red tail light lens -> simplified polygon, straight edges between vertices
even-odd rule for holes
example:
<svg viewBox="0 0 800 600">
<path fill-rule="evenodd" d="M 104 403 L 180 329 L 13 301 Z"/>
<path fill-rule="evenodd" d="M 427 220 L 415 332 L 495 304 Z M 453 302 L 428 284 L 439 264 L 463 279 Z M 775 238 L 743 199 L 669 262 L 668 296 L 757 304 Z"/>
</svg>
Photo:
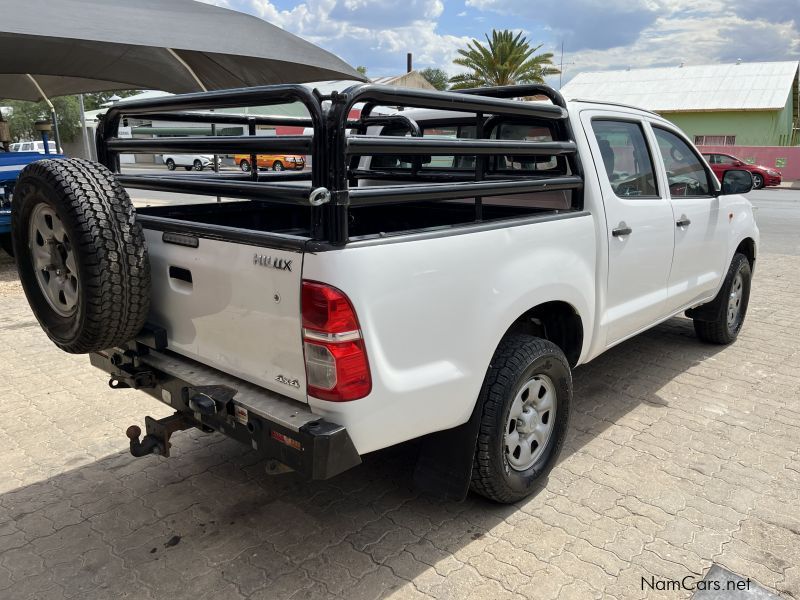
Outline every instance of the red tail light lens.
<svg viewBox="0 0 800 600">
<path fill-rule="evenodd" d="M 365 397 L 371 390 L 371 377 L 365 348 L 356 314 L 348 298 L 341 290 L 322 283 L 302 281 L 302 304 L 303 332 L 308 394 L 316 398 L 332 401 L 350 401 Z"/>
</svg>

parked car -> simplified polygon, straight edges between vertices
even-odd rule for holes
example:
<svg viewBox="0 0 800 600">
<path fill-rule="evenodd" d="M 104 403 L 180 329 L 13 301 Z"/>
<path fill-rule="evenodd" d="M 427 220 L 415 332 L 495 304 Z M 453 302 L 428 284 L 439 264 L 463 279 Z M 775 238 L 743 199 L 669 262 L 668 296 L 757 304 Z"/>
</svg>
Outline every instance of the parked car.
<svg viewBox="0 0 800 600">
<path fill-rule="evenodd" d="M 776 169 L 759 165 L 751 165 L 732 155 L 720 153 L 705 153 L 703 154 L 716 176 L 720 179 L 726 170 L 734 168 L 748 170 L 752 175 L 755 189 L 760 189 L 767 186 L 777 186 L 781 184 L 782 178 L 781 172 Z"/>
<path fill-rule="evenodd" d="M 10 255 L 13 255 L 11 236 L 11 206 L 17 179 L 23 168 L 32 163 L 41 160 L 50 158 L 55 159 L 64 159 L 64 155 L 58 155 L 53 152 L 50 156 L 44 157 L 35 151 L 23 152 L 17 151 L 5 152 L 0 149 L 0 247 Z"/>
<path fill-rule="evenodd" d="M 182 167 L 188 171 L 193 170 L 198 171 L 202 171 L 206 168 L 213 168 L 214 159 L 214 155 L 196 154 L 167 154 L 162 156 L 163 161 L 169 170 L 173 171 L 178 167 Z M 221 163 L 219 157 L 217 161 Z"/>
<path fill-rule="evenodd" d="M 687 314 L 703 343 L 734 343 L 745 321 L 759 238 L 752 207 L 744 195 L 753 185 L 749 171 L 729 168 L 718 181 L 693 144 L 672 123 L 649 111 L 605 103 L 566 102 L 556 90 L 539 85 L 492 88 L 456 93 L 360 84 L 343 92 L 327 111 L 322 98 L 300 85 L 258 89 L 258 103 L 302 102 L 315 123 L 314 135 L 292 141 L 311 149 L 315 171 L 291 183 L 233 177 L 222 180 L 144 175 L 121 177 L 127 187 L 229 195 L 242 201 L 156 206 L 135 210 L 112 172 L 119 167 L 109 146 L 126 108 L 112 106 L 104 121 L 109 142 L 98 142 L 105 166 L 81 160 L 37 163 L 24 170 L 14 208 L 14 239 L 21 282 L 38 321 L 57 346 L 70 353 L 89 353 L 92 364 L 108 374 L 110 387 L 141 389 L 175 412 L 164 419 L 145 418 L 146 435 L 135 425 L 128 429 L 131 454 L 170 456 L 170 435 L 189 427 L 230 436 L 263 455 L 271 472 L 293 469 L 315 479 L 328 479 L 360 463 L 362 455 L 413 439 L 420 439 L 415 481 L 422 489 L 461 499 L 470 488 L 496 502 L 517 502 L 542 485 L 566 441 L 573 393 L 572 369 L 673 316 Z M 192 109 L 183 120 L 212 119 L 214 109 L 245 106 L 255 96 L 247 89 L 183 97 L 136 104 L 137 118 Z M 515 101 L 512 97 L 546 95 L 553 103 Z M 353 105 L 365 106 L 355 124 L 350 116 Z M 71 244 L 95 236 L 102 244 Z M 197 139 L 203 148 L 216 138 Z M 622 394 L 625 380 L 613 383 Z"/>
<path fill-rule="evenodd" d="M 45 149 L 44 142 L 40 140 L 36 141 L 23 141 L 11 144 L 10 149 L 13 152 L 35 152 L 41 154 L 46 154 Z M 56 154 L 57 150 L 56 145 L 54 141 L 49 141 L 48 144 L 49 153 Z"/>
<path fill-rule="evenodd" d="M 305 157 L 301 155 L 288 155 L 284 154 L 274 155 L 259 154 L 257 157 L 258 167 L 264 169 L 272 169 L 273 171 L 294 170 L 303 170 L 306 164 Z M 240 168 L 243 172 L 249 172 L 252 168 L 250 155 L 242 154 L 235 154 L 234 161 Z"/>
</svg>

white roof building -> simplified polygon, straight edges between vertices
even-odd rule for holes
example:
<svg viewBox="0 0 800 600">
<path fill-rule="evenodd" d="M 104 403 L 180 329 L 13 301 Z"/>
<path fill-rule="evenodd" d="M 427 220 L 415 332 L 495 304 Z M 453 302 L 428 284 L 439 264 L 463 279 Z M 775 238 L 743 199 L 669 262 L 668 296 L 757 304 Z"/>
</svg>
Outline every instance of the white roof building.
<svg viewBox="0 0 800 600">
<path fill-rule="evenodd" d="M 636 106 L 663 114 L 703 144 L 706 138 L 724 137 L 738 145 L 784 146 L 800 143 L 800 83 L 800 61 L 784 61 L 671 67 L 580 73 L 560 89 L 565 98 L 611 102 Z"/>
<path fill-rule="evenodd" d="M 785 107 L 789 95 L 796 83 L 800 66 L 797 61 L 686 66 L 580 73 L 560 90 L 566 99 L 585 99 L 616 102 L 645 108 L 659 112 L 681 112 L 771 110 L 779 110 Z"/>
</svg>

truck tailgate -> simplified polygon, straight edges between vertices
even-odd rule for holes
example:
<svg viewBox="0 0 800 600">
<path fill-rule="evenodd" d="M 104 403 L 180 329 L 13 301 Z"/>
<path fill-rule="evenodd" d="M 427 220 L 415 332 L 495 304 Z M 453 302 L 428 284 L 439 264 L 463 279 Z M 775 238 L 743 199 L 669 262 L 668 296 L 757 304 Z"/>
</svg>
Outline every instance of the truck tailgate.
<svg viewBox="0 0 800 600">
<path fill-rule="evenodd" d="M 152 274 L 151 322 L 166 329 L 170 350 L 297 400 L 307 402 L 301 329 L 300 300 L 303 253 L 267 248 L 224 240 L 188 237 L 191 242 L 197 241 L 197 248 L 166 241 L 171 234 L 149 229 L 144 225 Z"/>
</svg>

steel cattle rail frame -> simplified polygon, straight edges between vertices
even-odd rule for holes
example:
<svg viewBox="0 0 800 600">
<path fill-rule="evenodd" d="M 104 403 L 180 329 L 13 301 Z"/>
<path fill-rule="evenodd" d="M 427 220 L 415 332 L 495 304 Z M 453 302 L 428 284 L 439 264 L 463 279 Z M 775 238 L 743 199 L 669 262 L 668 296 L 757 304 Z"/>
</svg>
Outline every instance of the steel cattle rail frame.
<svg viewBox="0 0 800 600">
<path fill-rule="evenodd" d="M 301 85 L 282 85 L 182 95 L 128 103 L 110 108 L 97 130 L 98 159 L 126 186 L 141 189 L 249 199 L 263 202 L 312 206 L 310 227 L 313 240 L 340 247 L 348 242 L 348 212 L 351 206 L 475 198 L 475 221 L 482 221 L 482 197 L 559 190 L 572 190 L 574 210 L 582 209 L 583 177 L 564 99 L 558 92 L 544 85 L 513 86 L 445 92 L 401 88 L 360 83 L 326 97 Z M 256 154 L 276 151 L 311 154 L 313 162 L 312 174 L 260 175 L 255 168 L 248 174 L 180 175 L 120 175 L 119 153 L 225 153 L 248 152 L 256 165 Z M 122 117 L 135 117 L 161 121 L 246 125 L 249 136 L 204 136 L 157 139 L 121 139 L 116 137 Z M 477 139 L 425 139 L 418 123 L 404 114 L 371 115 L 377 106 L 417 108 L 459 112 L 475 122 Z M 562 156 L 570 171 L 549 176 L 528 173 L 488 173 L 488 159 L 492 156 Z M 521 122 L 532 120 L 549 122 L 556 140 L 544 142 L 491 139 L 495 127 L 504 121 Z M 435 176 L 418 172 L 422 156 L 476 156 L 475 171 Z M 412 173 L 392 174 L 379 170 L 358 172 L 358 157 L 382 155 L 418 156 Z M 283 104 L 301 102 L 309 113 L 309 117 L 252 116 L 210 112 L 221 109 Z M 284 125 L 313 127 L 314 135 L 256 136 L 256 125 Z M 373 174 L 380 178 L 394 178 L 408 181 L 408 185 L 353 187 L 358 177 Z M 375 125 L 398 125 L 408 130 L 410 137 L 365 135 L 369 126 Z M 544 94 L 553 104 L 518 102 L 510 98 Z M 364 104 L 359 120 L 350 119 L 350 111 L 358 104 Z M 289 182 L 310 179 L 311 186 L 293 185 Z"/>
<path fill-rule="evenodd" d="M 571 190 L 579 196 L 575 209 L 582 209 L 583 179 L 576 146 L 563 97 L 550 87 L 537 85 L 473 89 L 456 92 L 443 92 L 364 84 L 359 84 L 330 96 L 332 105 L 328 113 L 329 130 L 326 135 L 330 145 L 329 184 L 332 200 L 325 208 L 325 235 L 332 244 L 342 244 L 348 241 L 348 207 L 391 202 L 436 201 L 475 197 L 475 221 L 482 220 L 482 196 L 561 190 Z M 462 112 L 475 115 L 477 139 L 438 140 L 415 137 L 373 137 L 364 135 L 366 126 L 359 128 L 360 135 L 347 136 L 348 116 L 353 106 L 364 103 L 360 118 L 366 121 L 377 106 L 394 106 Z M 444 183 L 429 182 L 351 189 L 349 184 L 359 156 L 392 155 L 414 156 L 437 155 L 476 155 L 475 174 L 471 181 Z M 508 155 L 511 151 L 515 155 L 542 156 L 565 156 L 573 176 L 547 177 L 524 175 L 486 181 L 487 157 Z M 512 141 L 486 138 L 485 125 L 493 119 L 505 118 L 519 119 L 528 117 L 553 122 L 559 141 L 553 142 Z M 509 99 L 534 94 L 546 95 L 554 104 L 525 103 Z"/>
</svg>

